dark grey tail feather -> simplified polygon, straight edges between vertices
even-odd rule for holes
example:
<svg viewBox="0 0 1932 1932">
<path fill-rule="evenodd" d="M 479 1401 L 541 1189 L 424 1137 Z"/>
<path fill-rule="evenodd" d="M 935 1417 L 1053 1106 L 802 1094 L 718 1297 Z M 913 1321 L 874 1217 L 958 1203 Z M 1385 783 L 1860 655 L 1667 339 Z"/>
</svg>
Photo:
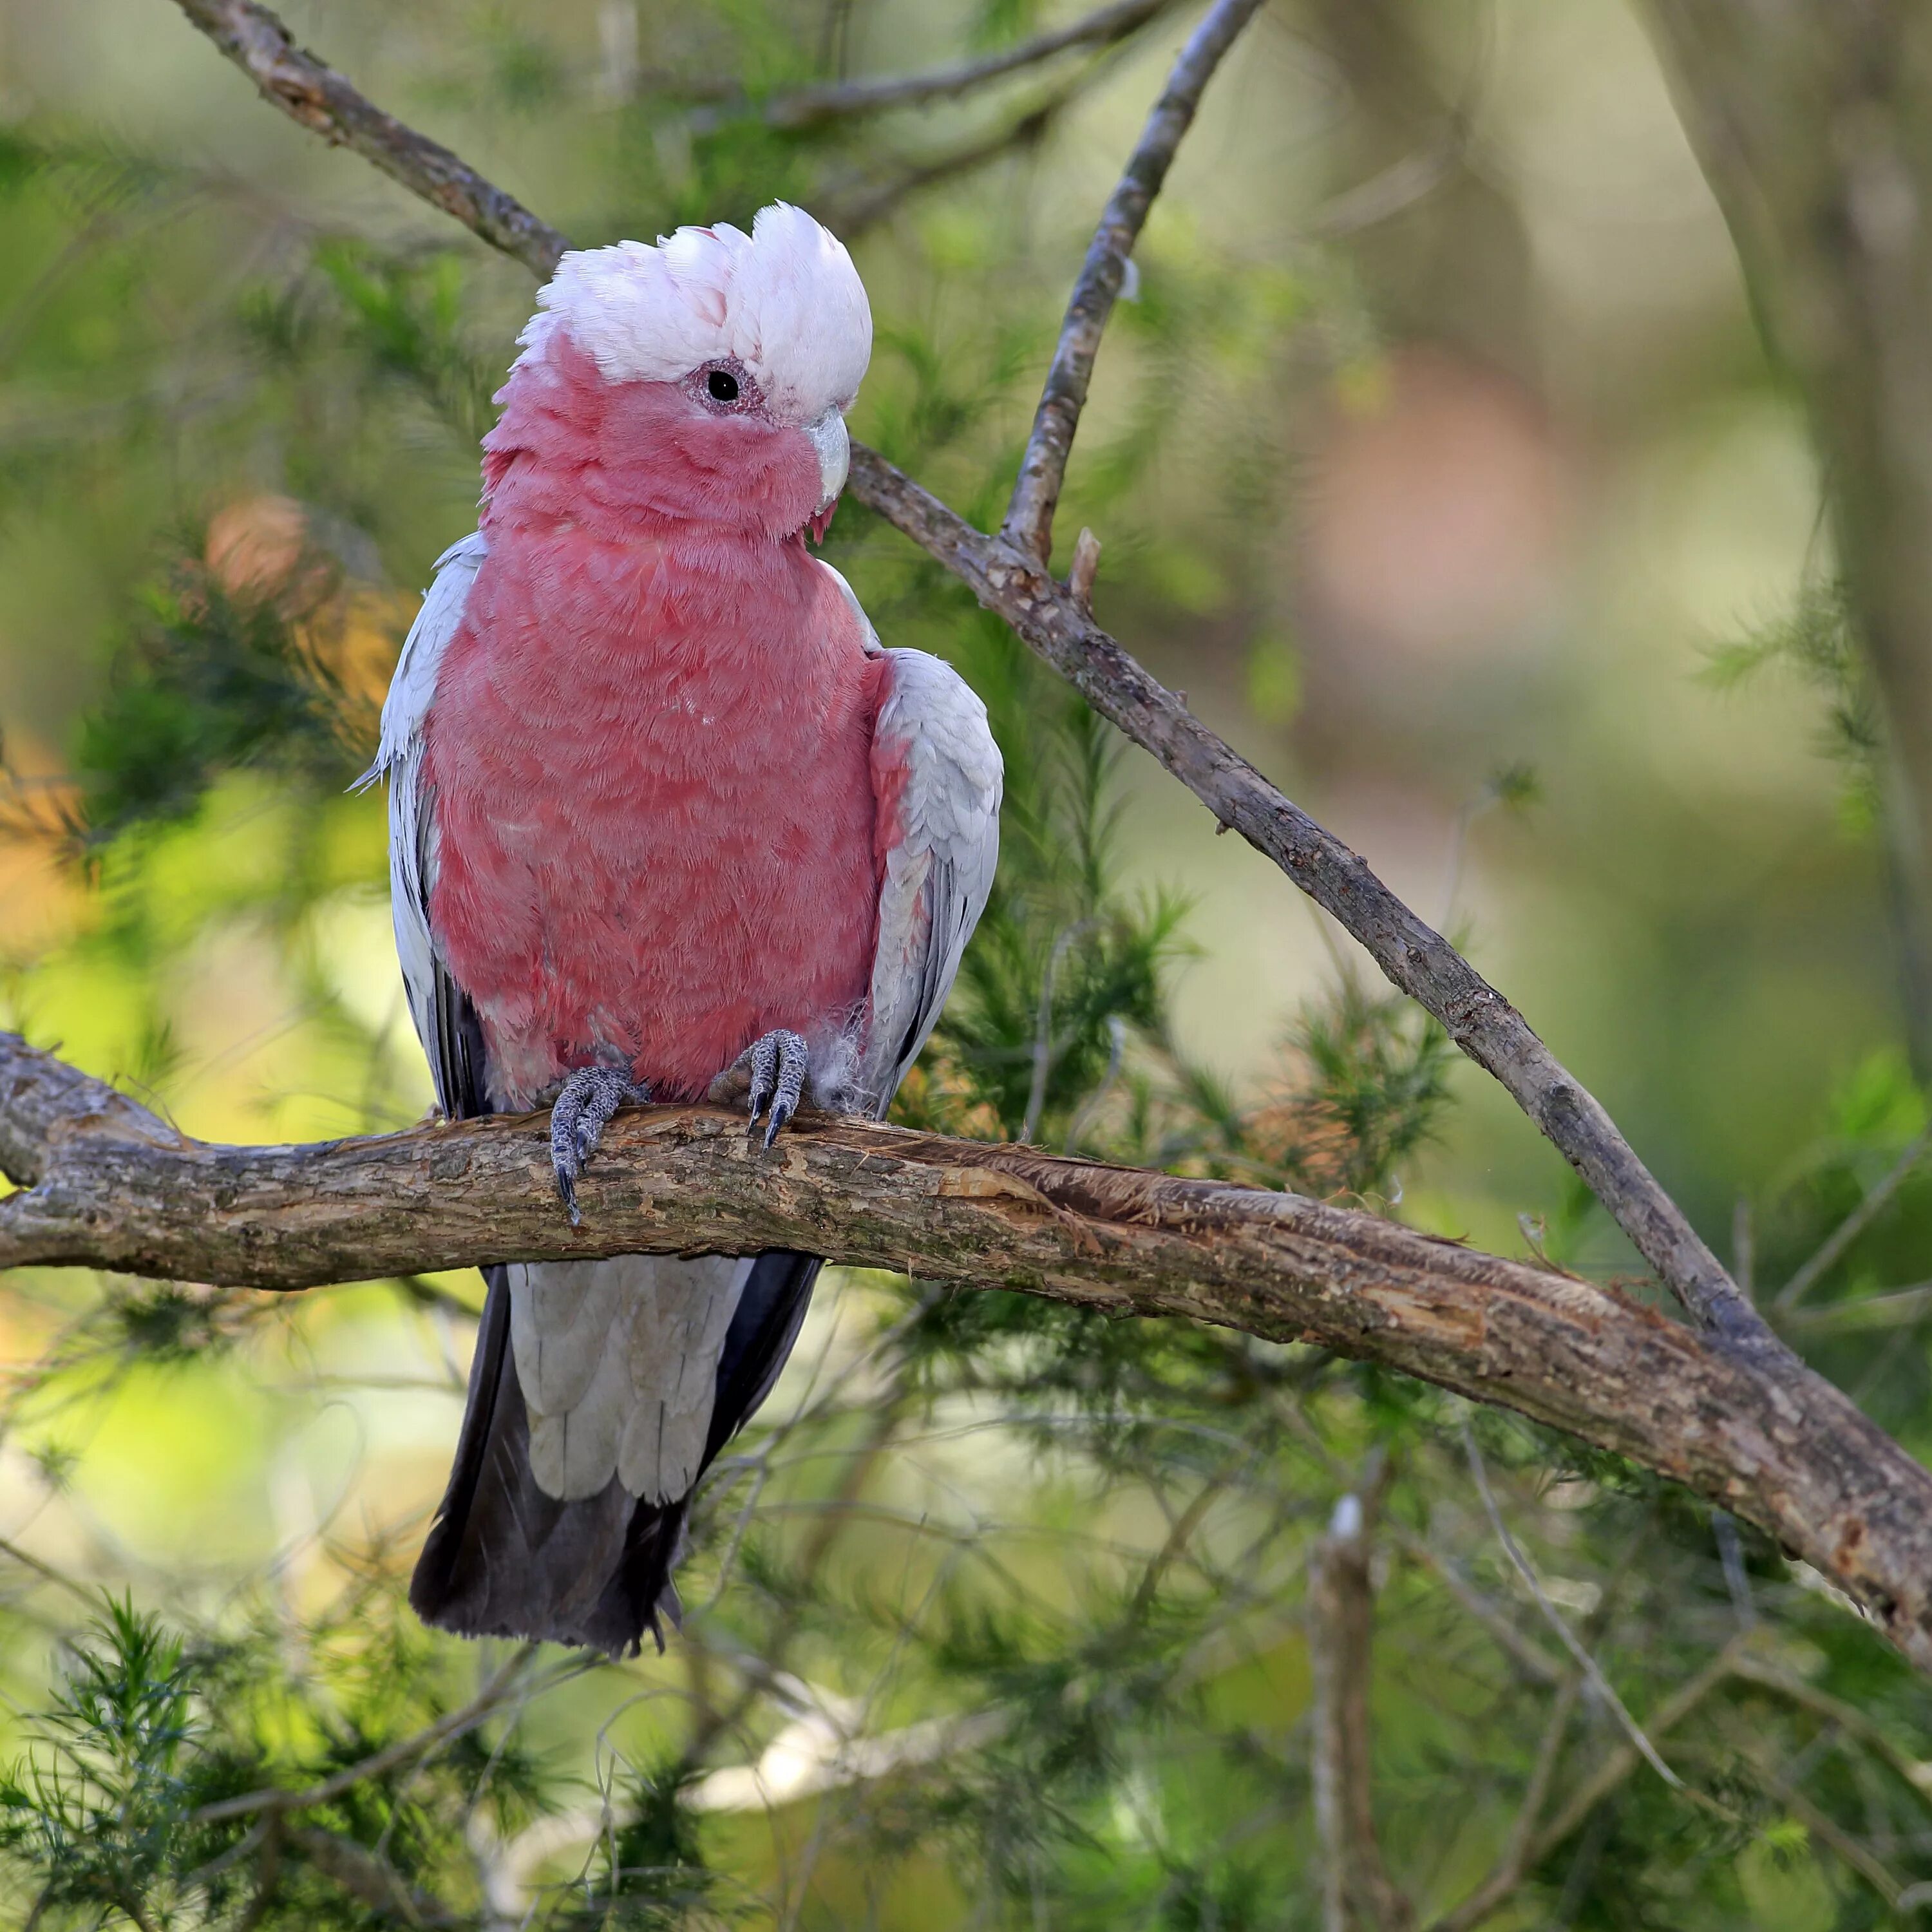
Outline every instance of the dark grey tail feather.
<svg viewBox="0 0 1932 1932">
<path fill-rule="evenodd" d="M 509 1341 L 509 1290 L 505 1268 L 484 1269 L 488 1289 L 471 1376 L 466 1412 L 450 1484 L 411 1581 L 410 1601 L 423 1622 L 465 1635 L 528 1637 L 601 1649 L 614 1656 L 636 1653 L 646 1627 L 663 1648 L 662 1617 L 678 1623 L 680 1608 L 670 1574 L 682 1552 L 691 1493 L 664 1506 L 633 1499 L 615 1478 L 595 1497 L 562 1503 L 539 1490 L 530 1468 L 527 1414 Z M 796 1337 L 820 1263 L 817 1258 L 778 1250 L 759 1257 L 746 1286 L 720 1358 L 717 1398 L 700 1474 L 770 1392 Z"/>
</svg>

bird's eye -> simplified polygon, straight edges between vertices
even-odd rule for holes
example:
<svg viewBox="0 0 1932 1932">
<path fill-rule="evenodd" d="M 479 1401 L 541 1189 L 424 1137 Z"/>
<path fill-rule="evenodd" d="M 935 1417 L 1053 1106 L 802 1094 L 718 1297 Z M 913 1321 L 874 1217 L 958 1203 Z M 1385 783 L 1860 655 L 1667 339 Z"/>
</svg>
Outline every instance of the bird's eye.
<svg viewBox="0 0 1932 1932">
<path fill-rule="evenodd" d="M 708 375 L 706 385 L 709 394 L 715 400 L 722 403 L 729 403 L 736 400 L 740 392 L 738 380 L 728 371 L 721 369 L 713 369 Z"/>
</svg>

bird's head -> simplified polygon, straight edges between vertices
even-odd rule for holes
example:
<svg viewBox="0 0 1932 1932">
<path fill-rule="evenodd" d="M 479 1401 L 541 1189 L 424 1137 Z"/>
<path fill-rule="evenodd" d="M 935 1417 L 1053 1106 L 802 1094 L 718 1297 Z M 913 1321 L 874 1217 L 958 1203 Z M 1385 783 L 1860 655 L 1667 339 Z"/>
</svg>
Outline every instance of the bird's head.
<svg viewBox="0 0 1932 1932">
<path fill-rule="evenodd" d="M 501 396 L 505 415 L 486 440 L 485 484 L 496 500 L 524 453 L 536 457 L 553 493 L 563 472 L 590 498 L 621 514 L 627 508 L 781 537 L 822 532 L 847 474 L 850 447 L 844 420 L 869 360 L 872 328 L 866 292 L 845 248 L 808 213 L 781 202 L 761 210 L 748 235 L 728 225 L 682 228 L 653 247 L 633 242 L 566 254 L 520 340 L 524 350 Z"/>
</svg>

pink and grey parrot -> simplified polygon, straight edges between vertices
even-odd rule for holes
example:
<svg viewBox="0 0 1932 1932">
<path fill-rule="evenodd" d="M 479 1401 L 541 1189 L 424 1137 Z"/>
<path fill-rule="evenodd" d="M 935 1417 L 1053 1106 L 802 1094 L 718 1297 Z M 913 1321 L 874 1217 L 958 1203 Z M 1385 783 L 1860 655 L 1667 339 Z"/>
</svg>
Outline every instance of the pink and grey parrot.
<svg viewBox="0 0 1932 1932">
<path fill-rule="evenodd" d="M 745 1098 L 767 1148 L 806 1094 L 833 1111 L 881 1114 L 937 1020 L 992 882 L 1003 771 L 982 704 L 946 664 L 915 650 L 884 650 L 844 578 L 812 554 L 848 473 L 847 411 L 870 358 L 870 309 L 847 250 L 808 214 L 781 204 L 761 211 L 748 235 L 724 224 L 566 255 L 525 332 L 484 448 L 480 528 L 445 553 L 396 668 L 372 773 L 388 777 L 393 921 L 412 1013 L 449 1118 L 553 1106 L 550 1148 L 565 1208 L 610 1115 L 626 1099 Z M 629 1651 L 679 1611 L 671 1576 L 701 1474 L 770 1392 L 796 1340 L 820 1262 L 774 1251 L 748 1257 L 640 1257 L 492 1267 L 454 1470 L 410 1588 L 418 1612 L 444 1628 Z"/>
</svg>

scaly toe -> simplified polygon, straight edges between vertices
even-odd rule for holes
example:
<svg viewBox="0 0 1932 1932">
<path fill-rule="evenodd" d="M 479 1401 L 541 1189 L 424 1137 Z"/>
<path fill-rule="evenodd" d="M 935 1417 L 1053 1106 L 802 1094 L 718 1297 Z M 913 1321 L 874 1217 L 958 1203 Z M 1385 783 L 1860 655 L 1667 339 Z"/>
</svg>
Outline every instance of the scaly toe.
<svg viewBox="0 0 1932 1932">
<path fill-rule="evenodd" d="M 779 1052 L 776 1035 L 764 1035 L 747 1050 L 750 1081 L 748 1102 L 749 1122 L 754 1125 L 774 1093 L 777 1083 Z"/>
<path fill-rule="evenodd" d="M 766 1037 L 774 1043 L 777 1062 L 776 1078 L 763 1144 L 768 1149 L 798 1108 L 808 1069 L 808 1052 L 802 1039 L 795 1034 L 782 1030 Z"/>
<path fill-rule="evenodd" d="M 601 1064 L 575 1070 L 566 1078 L 553 1105 L 549 1140 L 557 1190 L 573 1226 L 581 1224 L 574 1184 L 596 1148 L 608 1120 L 626 1100 L 641 1101 L 647 1097 L 647 1089 L 632 1080 L 628 1071 L 620 1067 Z"/>
</svg>

